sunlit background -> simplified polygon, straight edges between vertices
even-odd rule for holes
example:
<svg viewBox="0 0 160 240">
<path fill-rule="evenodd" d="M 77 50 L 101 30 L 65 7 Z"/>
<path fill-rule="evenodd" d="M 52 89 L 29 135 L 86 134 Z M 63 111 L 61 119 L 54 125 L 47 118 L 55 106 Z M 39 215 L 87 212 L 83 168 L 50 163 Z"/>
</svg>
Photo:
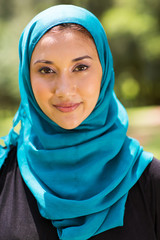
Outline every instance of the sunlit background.
<svg viewBox="0 0 160 240">
<path fill-rule="evenodd" d="M 58 4 L 73 4 L 84 7 L 93 12 L 101 21 L 105 29 L 114 60 L 115 78 L 115 91 L 118 97 L 127 109 L 129 116 L 129 126 L 128 135 L 137 138 L 144 147 L 145 150 L 153 152 L 155 156 L 160 159 L 160 1 L 158 0 L 95 0 L 44 0 L 29 0 L 25 1 L 17 0 L 0 0 L 0 127 L 0 136 L 7 134 L 11 125 L 12 118 L 18 107 L 20 100 L 18 84 L 18 42 L 22 31 L 28 22 L 39 12 L 51 6 Z"/>
</svg>

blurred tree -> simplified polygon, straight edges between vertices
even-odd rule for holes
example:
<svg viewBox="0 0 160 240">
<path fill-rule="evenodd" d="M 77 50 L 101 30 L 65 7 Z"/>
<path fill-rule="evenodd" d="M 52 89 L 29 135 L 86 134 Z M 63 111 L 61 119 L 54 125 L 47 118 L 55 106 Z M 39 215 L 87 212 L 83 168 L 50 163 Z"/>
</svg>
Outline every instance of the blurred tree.
<svg viewBox="0 0 160 240">
<path fill-rule="evenodd" d="M 104 12 L 101 19 L 107 33 L 109 42 L 113 56 L 116 75 L 116 79 L 115 90 L 121 101 L 125 103 L 125 105 L 133 105 L 159 104 L 160 100 L 160 91 L 158 90 L 160 85 L 159 81 L 160 57 L 160 43 L 159 20 L 155 14 L 154 6 L 152 10 L 150 3 L 151 1 L 147 0 L 149 4 L 146 4 L 145 0 L 137 1 L 139 0 L 120 0 L 122 1 L 114 0 L 115 4 L 107 11 Z M 130 90 L 132 85 L 132 89 L 139 89 L 138 91 L 135 91 L 136 95 Z M 158 6 L 158 0 L 154 0 L 155 5 Z M 155 11 L 160 13 L 160 9 Z M 133 80 L 131 85 L 131 79 Z M 137 88 L 137 82 L 139 87 Z M 123 73 L 130 73 L 126 74 Z"/>
<path fill-rule="evenodd" d="M 7 3 L 6 0 L 0 0 L 0 19 L 7 20 L 11 19 L 13 17 L 14 13 L 13 11 L 14 7 L 14 1 L 12 0 L 7 0 Z"/>
</svg>

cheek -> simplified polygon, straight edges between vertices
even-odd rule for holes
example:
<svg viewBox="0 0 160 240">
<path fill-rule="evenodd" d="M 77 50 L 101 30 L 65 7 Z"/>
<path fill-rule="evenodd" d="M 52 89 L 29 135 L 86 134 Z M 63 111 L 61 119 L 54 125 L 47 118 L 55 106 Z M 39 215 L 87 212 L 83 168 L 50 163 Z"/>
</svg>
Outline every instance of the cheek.
<svg viewBox="0 0 160 240">
<path fill-rule="evenodd" d="M 45 85 L 37 81 L 33 81 L 33 82 L 31 81 L 32 90 L 36 100 L 38 104 L 44 102 L 44 99 L 48 98 L 49 94 L 48 95 L 48 91 Z"/>
<path fill-rule="evenodd" d="M 87 101 L 88 100 L 89 102 L 93 102 L 93 105 L 98 99 L 100 91 L 101 81 L 102 80 L 98 79 L 91 78 L 88 82 L 87 80 L 83 87 L 83 95 Z"/>
</svg>

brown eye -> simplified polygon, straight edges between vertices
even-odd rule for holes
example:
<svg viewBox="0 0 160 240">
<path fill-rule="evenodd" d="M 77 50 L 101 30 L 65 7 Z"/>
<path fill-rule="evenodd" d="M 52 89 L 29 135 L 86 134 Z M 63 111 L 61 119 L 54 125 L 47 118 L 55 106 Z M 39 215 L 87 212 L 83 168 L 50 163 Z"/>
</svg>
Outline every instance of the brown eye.
<svg viewBox="0 0 160 240">
<path fill-rule="evenodd" d="M 78 72 L 87 70 L 89 67 L 90 66 L 85 65 L 81 65 L 83 64 L 76 66 L 74 70 L 74 72 Z"/>
<path fill-rule="evenodd" d="M 43 74 L 48 74 L 55 73 L 51 68 L 47 67 L 44 67 L 40 68 L 39 72 Z"/>
</svg>

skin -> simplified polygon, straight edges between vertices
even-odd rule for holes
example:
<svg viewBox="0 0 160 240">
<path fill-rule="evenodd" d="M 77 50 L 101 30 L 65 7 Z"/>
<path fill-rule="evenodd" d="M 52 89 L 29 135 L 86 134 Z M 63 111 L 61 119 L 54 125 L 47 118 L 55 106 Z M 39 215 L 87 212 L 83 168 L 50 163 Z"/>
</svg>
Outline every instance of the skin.
<svg viewBox="0 0 160 240">
<path fill-rule="evenodd" d="M 31 58 L 30 67 L 30 74 L 31 84 L 35 98 L 42 111 L 53 121 L 61 127 L 65 129 L 73 129 L 79 126 L 92 112 L 97 102 L 99 96 L 102 76 L 102 69 L 94 42 L 94 41 L 82 33 L 74 30 L 66 29 L 62 31 L 56 32 L 49 31 L 45 34 L 36 45 Z"/>
</svg>

